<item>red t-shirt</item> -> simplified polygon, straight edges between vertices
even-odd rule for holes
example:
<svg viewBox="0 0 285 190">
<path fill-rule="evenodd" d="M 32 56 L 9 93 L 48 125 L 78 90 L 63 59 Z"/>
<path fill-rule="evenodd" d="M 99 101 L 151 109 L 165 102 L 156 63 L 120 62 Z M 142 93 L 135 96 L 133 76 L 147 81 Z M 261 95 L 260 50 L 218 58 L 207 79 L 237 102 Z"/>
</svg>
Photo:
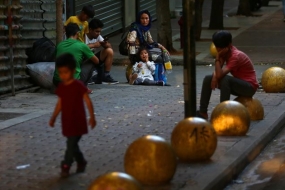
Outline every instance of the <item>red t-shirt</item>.
<svg viewBox="0 0 285 190">
<path fill-rule="evenodd" d="M 244 53 L 236 48 L 237 47 L 232 46 L 231 49 L 231 54 L 227 60 L 226 61 L 226 66 L 230 71 L 231 74 L 235 77 L 248 82 L 252 85 L 255 90 L 257 89 L 259 85 L 253 65 L 249 57 Z"/>
<path fill-rule="evenodd" d="M 72 136 L 79 136 L 87 133 L 88 131 L 85 111 L 84 107 L 83 96 L 87 91 L 87 89 L 83 84 L 81 81 L 75 80 L 71 84 L 67 85 L 60 83 L 56 91 L 56 93 L 61 100 L 61 108 L 62 130 L 62 134 L 67 137 Z"/>
</svg>

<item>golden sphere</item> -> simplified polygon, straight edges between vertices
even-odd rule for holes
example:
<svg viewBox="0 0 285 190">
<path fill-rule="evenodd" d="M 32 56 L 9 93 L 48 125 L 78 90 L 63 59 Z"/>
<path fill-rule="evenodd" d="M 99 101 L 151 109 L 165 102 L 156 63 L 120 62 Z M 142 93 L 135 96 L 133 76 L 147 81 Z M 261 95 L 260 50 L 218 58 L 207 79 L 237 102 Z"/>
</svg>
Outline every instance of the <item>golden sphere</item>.
<svg viewBox="0 0 285 190">
<path fill-rule="evenodd" d="M 151 135 L 147 135 L 137 139 L 129 146 L 125 154 L 124 161 L 124 165 L 125 171 L 136 179 L 143 184 L 148 185 L 159 185 L 164 184 L 171 180 L 175 172 L 176 168 L 176 157 L 174 152 L 170 144 L 164 139 L 158 136 Z"/>
<path fill-rule="evenodd" d="M 272 67 L 268 69 L 262 74 L 261 84 L 265 92 L 270 93 L 272 93 L 285 92 L 285 71 L 283 68 L 279 67 Z"/>
<path fill-rule="evenodd" d="M 88 190 L 143 190 L 141 185 L 140 185 L 138 181 L 131 176 L 127 174 L 119 172 L 112 172 L 104 175 L 100 176 L 91 183 L 93 184 L 90 185 Z"/>
<path fill-rule="evenodd" d="M 213 42 L 210 47 L 210 52 L 213 58 L 214 57 L 215 58 L 217 54 L 217 50 Z"/>
<path fill-rule="evenodd" d="M 250 118 L 248 110 L 240 103 L 236 101 L 234 101 L 228 100 L 230 101 L 225 101 L 217 105 L 214 109 L 212 113 L 211 118 L 210 120 L 215 130 L 218 135 L 231 136 L 241 136 L 246 135 L 247 132 L 250 126 Z"/>
<path fill-rule="evenodd" d="M 126 71 L 125 72 L 127 81 L 129 81 L 129 77 L 132 73 L 133 66 L 131 63 L 126 67 Z"/>
<path fill-rule="evenodd" d="M 249 97 L 242 97 L 240 96 L 233 100 L 237 101 L 242 104 L 246 107 L 249 113 L 250 117 L 250 119 L 254 121 L 257 120 L 262 120 L 264 117 L 264 109 L 260 101 L 257 99 Z"/>
<path fill-rule="evenodd" d="M 217 146 L 217 136 L 215 131 L 211 124 L 205 120 L 200 118 L 194 117 L 190 117 L 179 122 L 176 126 L 172 132 L 171 139 L 171 143 L 174 150 L 177 156 L 180 160 L 189 162 L 190 161 L 201 161 L 209 159 L 215 151 Z"/>
</svg>

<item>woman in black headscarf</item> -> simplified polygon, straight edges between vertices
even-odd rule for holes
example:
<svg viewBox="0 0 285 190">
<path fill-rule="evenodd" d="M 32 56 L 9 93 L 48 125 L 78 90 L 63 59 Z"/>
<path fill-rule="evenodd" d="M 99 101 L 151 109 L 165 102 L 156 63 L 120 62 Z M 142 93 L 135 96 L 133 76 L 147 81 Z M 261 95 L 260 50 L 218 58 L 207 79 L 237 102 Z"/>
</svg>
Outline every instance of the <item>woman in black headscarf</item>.
<svg viewBox="0 0 285 190">
<path fill-rule="evenodd" d="M 130 30 L 127 37 L 127 40 L 129 44 L 129 49 L 131 46 L 136 49 L 134 50 L 134 54 L 129 54 L 130 59 L 133 65 L 135 63 L 136 59 L 135 55 L 134 55 L 138 50 L 141 47 L 145 47 L 150 50 L 154 48 L 159 48 L 163 51 L 161 52 L 167 52 L 165 53 L 169 54 L 166 48 L 160 44 L 156 42 L 154 42 L 150 33 L 151 24 L 152 20 L 151 16 L 148 10 L 143 10 L 138 13 L 136 20 L 137 21 L 131 24 Z"/>
</svg>

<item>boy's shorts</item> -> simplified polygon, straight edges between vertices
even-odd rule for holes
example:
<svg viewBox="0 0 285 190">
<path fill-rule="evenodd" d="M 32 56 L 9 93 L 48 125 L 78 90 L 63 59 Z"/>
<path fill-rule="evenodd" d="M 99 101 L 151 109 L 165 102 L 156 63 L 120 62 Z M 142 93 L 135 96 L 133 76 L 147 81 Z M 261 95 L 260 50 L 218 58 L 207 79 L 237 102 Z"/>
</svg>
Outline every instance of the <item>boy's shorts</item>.
<svg viewBox="0 0 285 190">
<path fill-rule="evenodd" d="M 96 53 L 95 52 L 95 56 L 99 59 L 99 65 L 103 64 L 105 61 L 106 60 L 102 60 L 100 59 L 101 51 L 100 51 Z"/>
</svg>

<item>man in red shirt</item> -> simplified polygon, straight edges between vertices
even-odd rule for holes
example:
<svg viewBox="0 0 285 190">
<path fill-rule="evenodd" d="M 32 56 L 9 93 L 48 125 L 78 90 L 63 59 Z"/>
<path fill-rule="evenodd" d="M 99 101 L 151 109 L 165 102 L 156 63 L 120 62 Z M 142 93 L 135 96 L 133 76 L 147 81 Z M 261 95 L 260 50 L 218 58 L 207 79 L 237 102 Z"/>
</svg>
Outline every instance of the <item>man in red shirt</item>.
<svg viewBox="0 0 285 190">
<path fill-rule="evenodd" d="M 247 55 L 236 48 L 237 47 L 232 46 L 232 35 L 227 31 L 221 31 L 214 33 L 212 39 L 217 49 L 217 53 L 215 61 L 215 70 L 213 74 L 205 76 L 203 81 L 200 102 L 200 109 L 197 113 L 197 116 L 203 118 L 208 119 L 207 111 L 212 91 L 219 87 L 220 91 L 220 102 L 222 102 L 230 99 L 230 95 L 252 97 L 255 93 L 259 85 L 257 79 L 255 70 L 251 61 Z M 229 73 L 233 76 L 227 75 Z"/>
</svg>

